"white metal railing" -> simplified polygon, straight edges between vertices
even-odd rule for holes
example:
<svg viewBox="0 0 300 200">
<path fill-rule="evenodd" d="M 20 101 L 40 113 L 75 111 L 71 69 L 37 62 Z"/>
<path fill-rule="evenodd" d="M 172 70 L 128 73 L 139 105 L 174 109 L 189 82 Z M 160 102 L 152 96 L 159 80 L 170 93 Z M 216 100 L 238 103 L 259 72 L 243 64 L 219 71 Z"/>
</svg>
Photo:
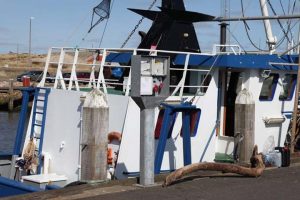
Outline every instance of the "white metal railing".
<svg viewBox="0 0 300 200">
<path fill-rule="evenodd" d="M 49 49 L 45 65 L 43 76 L 39 86 L 44 87 L 47 78 L 46 75 L 49 70 L 49 65 L 56 65 L 56 74 L 54 80 L 54 88 L 60 88 L 66 90 L 70 90 L 74 89 L 78 91 L 83 87 L 80 83 L 89 83 L 84 87 L 102 89 L 104 93 L 108 93 L 107 88 L 112 88 L 115 86 L 123 86 L 125 89 L 124 93 L 127 97 L 130 91 L 131 79 L 131 66 L 125 65 L 121 63 L 110 63 L 106 62 L 107 56 L 112 53 L 130 53 L 135 56 L 138 53 L 148 53 L 152 55 L 157 55 L 157 53 L 178 54 L 186 55 L 185 56 L 184 68 L 170 68 L 170 71 L 182 71 L 182 76 L 177 85 L 171 85 L 170 88 L 175 88 L 171 95 L 175 96 L 176 95 L 183 96 L 184 88 L 198 88 L 199 90 L 202 88 L 206 88 L 209 86 L 197 85 L 185 85 L 187 74 L 188 72 L 192 73 L 195 72 L 204 74 L 208 74 L 212 71 L 206 69 L 196 68 L 190 68 L 189 65 L 190 55 L 204 55 L 215 56 L 216 50 L 213 54 L 205 53 L 199 53 L 185 52 L 169 51 L 146 49 L 119 49 L 113 48 L 109 49 L 87 48 L 74 48 L 64 47 L 62 48 L 54 47 Z M 125 69 L 129 69 L 127 80 L 122 83 L 118 82 L 120 80 L 114 79 L 105 79 L 104 74 L 104 68 L 113 68 L 117 67 Z M 78 66 L 87 67 L 89 71 L 90 75 L 89 79 L 78 79 L 77 74 L 78 70 Z M 63 72 L 66 67 L 71 67 L 71 74 L 69 78 L 63 77 Z M 240 54 L 240 48 L 236 45 L 231 45 L 232 48 L 238 48 Z M 87 61 L 87 57 L 92 57 L 92 63 Z M 57 55 L 59 52 L 59 57 L 58 61 L 53 60 Z M 96 59 L 99 55 L 103 56 L 101 60 Z M 72 58 L 72 61 L 66 59 L 66 54 L 69 59 Z M 98 74 L 95 73 L 99 70 Z M 80 56 L 83 56 L 83 60 Z"/>
<path fill-rule="evenodd" d="M 242 51 L 241 50 L 240 46 L 238 45 L 227 45 L 215 44 L 213 47 L 213 51 L 211 52 L 215 55 L 220 54 L 231 54 L 233 53 L 235 55 L 240 55 Z M 224 52 L 220 51 L 220 48 L 226 48 L 226 51 Z"/>
</svg>

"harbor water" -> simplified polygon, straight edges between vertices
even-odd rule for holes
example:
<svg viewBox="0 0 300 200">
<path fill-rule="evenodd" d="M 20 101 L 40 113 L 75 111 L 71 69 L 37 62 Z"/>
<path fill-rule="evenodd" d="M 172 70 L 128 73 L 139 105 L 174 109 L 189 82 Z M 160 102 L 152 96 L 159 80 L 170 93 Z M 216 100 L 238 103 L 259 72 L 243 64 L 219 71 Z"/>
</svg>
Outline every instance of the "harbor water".
<svg viewBox="0 0 300 200">
<path fill-rule="evenodd" d="M 0 110 L 0 154 L 3 154 L 12 153 L 14 145 L 15 138 L 18 125 L 19 117 L 19 112 L 1 112 Z"/>
</svg>

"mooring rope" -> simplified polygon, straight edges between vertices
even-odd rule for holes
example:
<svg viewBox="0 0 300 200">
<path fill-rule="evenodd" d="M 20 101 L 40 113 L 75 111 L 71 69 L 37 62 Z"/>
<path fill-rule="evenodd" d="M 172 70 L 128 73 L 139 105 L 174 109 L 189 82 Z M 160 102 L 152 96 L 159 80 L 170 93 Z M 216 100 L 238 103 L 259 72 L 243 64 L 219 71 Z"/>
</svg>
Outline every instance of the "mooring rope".
<svg viewBox="0 0 300 200">
<path fill-rule="evenodd" d="M 36 165 L 37 165 L 37 155 L 35 153 L 36 146 L 33 140 L 33 138 L 32 137 L 26 146 L 25 150 L 24 151 L 23 157 L 25 161 L 24 169 L 27 170 L 29 170 L 33 168 L 33 164 Z"/>
</svg>

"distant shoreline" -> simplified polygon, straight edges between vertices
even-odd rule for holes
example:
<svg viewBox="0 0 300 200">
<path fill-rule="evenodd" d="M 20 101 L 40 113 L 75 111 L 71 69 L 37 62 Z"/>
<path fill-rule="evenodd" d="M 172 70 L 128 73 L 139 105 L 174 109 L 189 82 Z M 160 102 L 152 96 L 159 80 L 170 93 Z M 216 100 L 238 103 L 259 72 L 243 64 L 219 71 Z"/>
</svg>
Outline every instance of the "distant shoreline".
<svg viewBox="0 0 300 200">
<path fill-rule="evenodd" d="M 44 63 L 46 55 L 34 55 L 36 54 L 31 55 L 32 64 L 30 67 L 29 62 L 29 55 L 27 54 L 20 54 L 11 53 L 7 54 L 0 54 L 0 81 L 8 80 L 12 78 L 12 79 L 16 80 L 17 75 L 18 75 L 27 71 L 32 70 L 42 70 L 44 67 Z"/>
</svg>

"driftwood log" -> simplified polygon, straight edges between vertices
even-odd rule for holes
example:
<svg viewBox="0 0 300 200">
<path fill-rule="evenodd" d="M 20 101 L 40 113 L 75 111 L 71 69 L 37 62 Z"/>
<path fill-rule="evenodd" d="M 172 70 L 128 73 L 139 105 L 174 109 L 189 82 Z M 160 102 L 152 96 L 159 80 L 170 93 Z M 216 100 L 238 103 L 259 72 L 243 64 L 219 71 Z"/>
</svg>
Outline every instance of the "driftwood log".
<svg viewBox="0 0 300 200">
<path fill-rule="evenodd" d="M 164 182 L 163 186 L 168 186 L 180 179 L 184 176 L 190 173 L 200 170 L 204 170 L 221 171 L 227 173 L 234 173 L 250 177 L 258 177 L 261 175 L 265 168 L 265 166 L 263 162 L 262 155 L 257 153 L 257 146 L 255 146 L 253 152 L 250 162 L 251 162 L 251 168 L 244 167 L 234 164 L 212 163 L 207 162 L 201 163 L 196 163 L 186 166 L 183 167 L 173 172 L 169 175 L 166 178 Z"/>
</svg>

